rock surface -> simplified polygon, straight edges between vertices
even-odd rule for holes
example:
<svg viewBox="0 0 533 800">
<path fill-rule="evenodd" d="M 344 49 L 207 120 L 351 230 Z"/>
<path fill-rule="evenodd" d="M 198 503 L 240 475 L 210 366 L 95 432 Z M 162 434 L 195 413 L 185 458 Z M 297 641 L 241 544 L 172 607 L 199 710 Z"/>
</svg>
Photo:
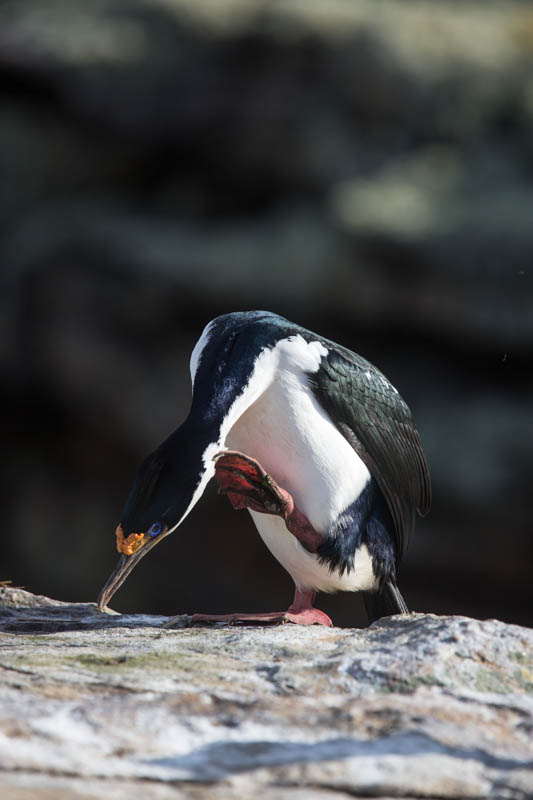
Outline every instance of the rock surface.
<svg viewBox="0 0 533 800">
<path fill-rule="evenodd" d="M 425 615 L 384 619 L 365 630 L 281 627 L 269 628 L 190 628 L 185 615 L 179 629 L 164 629 L 165 617 L 101 613 L 91 604 L 66 604 L 7 587 L 0 589 L 0 674 L 0 795 L 6 800 L 61 800 L 69 798 L 225 798 L 264 797 L 268 800 L 354 797 L 449 798 L 527 798 L 533 793 L 533 631 L 495 621 Z"/>
</svg>

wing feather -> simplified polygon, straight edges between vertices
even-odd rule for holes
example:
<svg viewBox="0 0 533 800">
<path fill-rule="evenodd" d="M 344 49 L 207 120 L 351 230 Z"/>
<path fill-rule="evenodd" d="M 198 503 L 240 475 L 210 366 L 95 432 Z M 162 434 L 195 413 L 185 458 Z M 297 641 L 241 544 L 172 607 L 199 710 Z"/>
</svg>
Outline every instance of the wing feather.
<svg viewBox="0 0 533 800">
<path fill-rule="evenodd" d="M 310 380 L 317 399 L 340 431 L 358 454 L 377 481 L 389 506 L 395 527 L 399 557 L 403 555 L 409 535 L 414 525 L 416 512 L 423 516 L 430 510 L 431 492 L 429 471 L 418 432 L 414 424 L 410 410 L 397 391 L 377 368 L 361 357 L 342 347 L 336 346 L 329 349 L 317 373 L 310 374 Z"/>
</svg>

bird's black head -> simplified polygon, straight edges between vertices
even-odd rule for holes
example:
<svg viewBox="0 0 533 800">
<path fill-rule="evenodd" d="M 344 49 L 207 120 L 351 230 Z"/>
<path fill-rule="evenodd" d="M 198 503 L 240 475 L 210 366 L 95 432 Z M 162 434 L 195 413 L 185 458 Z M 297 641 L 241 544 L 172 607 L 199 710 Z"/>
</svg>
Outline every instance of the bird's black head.
<svg viewBox="0 0 533 800">
<path fill-rule="evenodd" d="M 116 530 L 117 550 L 122 554 L 116 568 L 100 593 L 98 605 L 101 609 L 105 606 L 139 561 L 157 544 L 178 527 L 194 503 L 214 469 L 204 463 L 205 441 L 199 439 L 191 425 L 186 423 L 142 462 L 125 505 L 122 519 Z"/>
</svg>

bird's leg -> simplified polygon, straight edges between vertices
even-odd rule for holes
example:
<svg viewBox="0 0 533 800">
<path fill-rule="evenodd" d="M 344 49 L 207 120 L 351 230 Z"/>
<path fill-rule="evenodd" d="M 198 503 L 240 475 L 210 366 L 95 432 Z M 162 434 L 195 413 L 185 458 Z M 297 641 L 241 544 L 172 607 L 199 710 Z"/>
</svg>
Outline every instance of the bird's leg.
<svg viewBox="0 0 533 800">
<path fill-rule="evenodd" d="M 319 546 L 323 541 L 323 536 L 315 530 L 308 519 L 295 505 L 290 493 L 278 485 L 274 479 L 267 473 L 258 461 L 247 455 L 236 451 L 225 451 L 215 456 L 215 475 L 219 488 L 219 493 L 226 494 L 235 509 L 249 508 L 258 512 L 280 516 L 284 519 L 287 528 L 300 542 L 305 549 L 313 553 L 317 552 Z"/>
<path fill-rule="evenodd" d="M 334 625 L 328 615 L 313 606 L 314 601 L 316 594 L 315 590 L 301 591 L 296 588 L 293 602 L 285 614 L 286 619 L 284 621 L 292 622 L 298 624 L 318 624 L 332 627 Z"/>
<path fill-rule="evenodd" d="M 286 490 L 279 486 L 255 459 L 236 451 L 225 451 L 215 456 L 215 476 L 219 486 L 219 492 L 227 495 L 234 508 L 239 509 L 250 508 L 258 512 L 281 516 L 284 520 L 287 528 L 309 552 L 316 552 L 323 538 L 313 527 L 305 515 L 295 507 L 293 498 Z M 302 591 L 296 588 L 293 602 L 287 611 L 264 613 L 238 613 L 218 615 L 212 614 L 193 614 L 190 624 L 205 623 L 224 623 L 236 625 L 273 624 L 289 623 L 309 625 L 316 624 L 332 626 L 330 618 L 323 612 L 313 607 L 316 591 Z M 173 617 L 164 626 L 169 628 L 174 621 Z"/>
</svg>

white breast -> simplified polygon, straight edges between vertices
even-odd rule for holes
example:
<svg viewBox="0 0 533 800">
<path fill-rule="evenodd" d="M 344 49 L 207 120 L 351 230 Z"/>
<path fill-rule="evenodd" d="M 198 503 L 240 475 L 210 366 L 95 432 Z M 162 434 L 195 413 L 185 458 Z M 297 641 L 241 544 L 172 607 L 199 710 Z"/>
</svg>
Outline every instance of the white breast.
<svg viewBox="0 0 533 800">
<path fill-rule="evenodd" d="M 317 368 L 319 359 L 303 364 L 301 342 L 294 348 L 287 339 L 278 350 L 279 359 L 270 381 L 259 396 L 235 421 L 226 435 L 224 446 L 249 454 L 257 459 L 279 484 L 291 493 L 297 506 L 308 518 L 317 531 L 326 531 L 332 523 L 358 496 L 370 478 L 370 472 L 318 403 L 311 390 L 304 369 Z M 266 545 L 290 574 L 299 588 L 315 588 L 322 591 L 355 590 L 372 587 L 373 582 L 371 563 L 365 546 L 356 553 L 355 569 L 341 578 L 307 552 L 287 529 L 282 519 L 264 514 L 252 513 L 255 524 Z"/>
</svg>

